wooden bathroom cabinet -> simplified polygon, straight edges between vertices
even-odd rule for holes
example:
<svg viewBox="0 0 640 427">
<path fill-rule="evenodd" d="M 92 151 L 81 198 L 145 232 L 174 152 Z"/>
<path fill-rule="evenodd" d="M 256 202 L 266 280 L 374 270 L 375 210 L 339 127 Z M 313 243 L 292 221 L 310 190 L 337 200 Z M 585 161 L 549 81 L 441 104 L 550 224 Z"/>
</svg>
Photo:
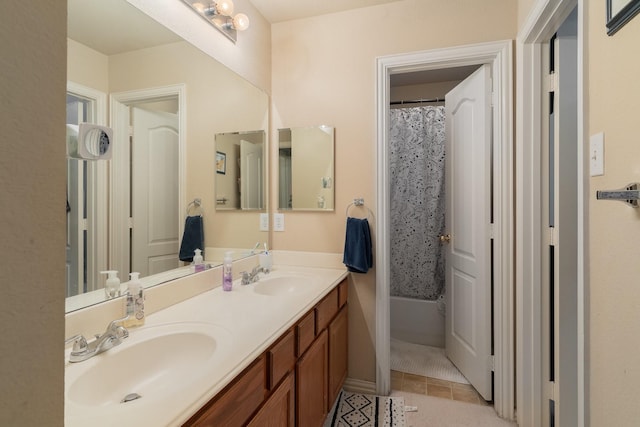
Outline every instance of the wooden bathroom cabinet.
<svg viewBox="0 0 640 427">
<path fill-rule="evenodd" d="M 334 288 L 313 308 L 306 313 L 272 345 L 226 387 L 199 410 L 183 426 L 195 426 L 308 427 L 322 426 L 329 411 L 333 405 L 346 378 L 348 358 L 348 331 L 347 278 Z"/>
</svg>

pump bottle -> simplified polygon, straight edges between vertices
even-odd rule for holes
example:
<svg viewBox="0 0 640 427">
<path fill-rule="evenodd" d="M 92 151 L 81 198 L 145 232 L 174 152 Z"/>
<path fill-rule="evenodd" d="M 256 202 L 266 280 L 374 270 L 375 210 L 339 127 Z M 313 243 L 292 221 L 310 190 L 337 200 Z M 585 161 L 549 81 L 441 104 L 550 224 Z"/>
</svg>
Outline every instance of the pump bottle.
<svg viewBox="0 0 640 427">
<path fill-rule="evenodd" d="M 202 250 L 200 249 L 195 249 L 195 254 L 193 258 L 194 271 L 196 272 L 200 272 L 205 270 L 205 263 L 204 265 L 202 254 L 201 256 Z"/>
<path fill-rule="evenodd" d="M 123 321 L 123 325 L 128 328 L 143 325 L 145 321 L 144 304 L 144 290 L 140 281 L 138 272 L 132 272 L 130 275 L 130 280 L 128 283 L 128 290 L 126 298 L 126 315 L 129 317 Z"/>
<path fill-rule="evenodd" d="M 120 296 L 120 281 L 117 275 L 118 272 L 114 270 L 110 270 L 106 271 L 101 271 L 100 274 L 109 274 L 105 284 L 105 295 L 107 299 L 116 298 L 114 297 Z"/>
<path fill-rule="evenodd" d="M 223 291 L 231 291 L 233 282 L 232 265 L 233 260 L 232 257 L 232 252 L 226 252 L 223 262 Z"/>
</svg>

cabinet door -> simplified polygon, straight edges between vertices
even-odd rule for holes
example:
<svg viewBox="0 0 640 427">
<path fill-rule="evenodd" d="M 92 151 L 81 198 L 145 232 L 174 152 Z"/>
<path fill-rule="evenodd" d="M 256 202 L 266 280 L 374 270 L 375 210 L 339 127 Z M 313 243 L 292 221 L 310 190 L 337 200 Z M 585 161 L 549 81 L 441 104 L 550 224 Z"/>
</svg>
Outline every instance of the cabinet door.
<svg viewBox="0 0 640 427">
<path fill-rule="evenodd" d="M 329 325 L 328 333 L 329 345 L 329 394 L 327 411 L 329 411 L 338 395 L 347 375 L 348 361 L 348 306 L 345 305 Z"/>
<path fill-rule="evenodd" d="M 262 403 L 266 394 L 266 364 L 264 355 L 258 358 L 256 362 L 248 368 L 236 378 L 230 387 L 215 398 L 212 404 L 208 404 L 183 426 L 212 427 L 222 426 L 229 427 L 243 426 L 254 412 Z"/>
<path fill-rule="evenodd" d="M 246 427 L 294 427 L 295 423 L 295 398 L 294 375 L 292 371 L 272 394 L 256 415 Z"/>
<path fill-rule="evenodd" d="M 296 366 L 296 398 L 297 426 L 311 427 L 322 426 L 327 415 L 328 411 L 328 335 L 326 330 L 324 330 L 299 360 Z"/>
</svg>

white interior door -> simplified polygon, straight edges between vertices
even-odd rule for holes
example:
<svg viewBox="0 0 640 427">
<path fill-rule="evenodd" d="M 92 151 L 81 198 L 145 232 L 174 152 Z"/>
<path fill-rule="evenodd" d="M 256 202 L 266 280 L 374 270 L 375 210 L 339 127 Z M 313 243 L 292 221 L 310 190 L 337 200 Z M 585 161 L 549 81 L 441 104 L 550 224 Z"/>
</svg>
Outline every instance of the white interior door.
<svg viewBox="0 0 640 427">
<path fill-rule="evenodd" d="M 179 168 L 178 163 L 179 153 L 178 118 L 176 114 L 147 110 L 133 106 L 131 110 L 133 127 L 132 160 L 132 271 L 139 271 L 143 277 L 179 267 Z"/>
<path fill-rule="evenodd" d="M 263 205 L 262 178 L 263 153 L 262 144 L 256 144 L 245 140 L 241 140 L 240 152 L 241 164 L 241 209 L 261 209 Z"/>
<path fill-rule="evenodd" d="M 490 238 L 491 216 L 491 79 L 489 65 L 484 65 L 446 95 L 446 204 L 447 208 L 446 229 L 451 238 L 446 253 L 446 312 L 445 343 L 447 355 L 485 400 L 492 400 L 491 349 L 491 245 Z"/>
</svg>

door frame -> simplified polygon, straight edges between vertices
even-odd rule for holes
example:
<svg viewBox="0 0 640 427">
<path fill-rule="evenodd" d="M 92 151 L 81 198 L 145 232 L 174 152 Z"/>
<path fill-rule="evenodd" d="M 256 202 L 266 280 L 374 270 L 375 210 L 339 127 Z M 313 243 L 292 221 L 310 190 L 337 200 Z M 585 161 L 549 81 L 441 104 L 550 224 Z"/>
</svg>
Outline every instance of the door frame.
<svg viewBox="0 0 640 427">
<path fill-rule="evenodd" d="M 157 101 L 172 97 L 178 97 L 179 155 L 178 163 L 179 185 L 178 199 L 180 216 L 179 214 L 178 234 L 182 236 L 186 211 L 186 137 L 186 84 L 177 84 L 168 86 L 112 93 L 110 97 L 110 110 L 111 124 L 114 134 L 110 180 L 110 218 L 109 225 L 111 230 L 109 251 L 110 259 L 110 268 L 121 271 L 129 271 L 121 267 L 129 264 L 130 254 L 129 230 L 131 226 L 130 217 L 130 158 L 128 138 L 130 134 L 129 113 L 129 104 Z"/>
<path fill-rule="evenodd" d="M 542 389 L 544 385 L 542 367 L 542 323 L 541 302 L 542 264 L 541 251 L 543 239 L 542 218 L 538 206 L 542 192 L 541 184 L 542 164 L 540 143 L 543 129 L 542 102 L 543 87 L 542 65 L 542 43 L 550 39 L 574 8 L 578 6 L 578 68 L 577 73 L 578 95 L 578 138 L 577 153 L 578 211 L 576 220 L 578 225 L 577 248 L 578 279 L 577 292 L 578 383 L 577 388 L 578 415 L 577 426 L 588 425 L 588 368 L 585 352 L 588 345 L 588 253 L 585 249 L 588 244 L 588 217 L 587 206 L 589 186 L 588 167 L 588 150 L 584 149 L 587 122 L 584 110 L 586 88 L 584 76 L 585 62 L 584 52 L 585 16 L 584 0 L 539 0 L 534 5 L 517 38 L 517 51 L 516 66 L 517 70 L 516 147 L 516 236 L 516 291 L 517 335 L 516 346 L 518 423 L 523 426 L 542 426 Z"/>
<path fill-rule="evenodd" d="M 376 93 L 377 126 L 376 133 L 377 148 L 376 159 L 377 168 L 376 269 L 376 390 L 378 394 L 388 394 L 390 390 L 390 238 L 389 164 L 388 143 L 388 114 L 390 98 L 390 76 L 394 74 L 426 70 L 444 69 L 462 66 L 487 64 L 491 66 L 493 85 L 493 147 L 494 193 L 494 293 L 493 297 L 494 317 L 494 406 L 497 413 L 504 418 L 513 419 L 515 415 L 515 385 L 514 286 L 514 219 L 513 186 L 514 181 L 513 160 L 513 89 L 512 40 L 499 41 L 380 57 L 376 59 L 377 80 Z"/>
</svg>

